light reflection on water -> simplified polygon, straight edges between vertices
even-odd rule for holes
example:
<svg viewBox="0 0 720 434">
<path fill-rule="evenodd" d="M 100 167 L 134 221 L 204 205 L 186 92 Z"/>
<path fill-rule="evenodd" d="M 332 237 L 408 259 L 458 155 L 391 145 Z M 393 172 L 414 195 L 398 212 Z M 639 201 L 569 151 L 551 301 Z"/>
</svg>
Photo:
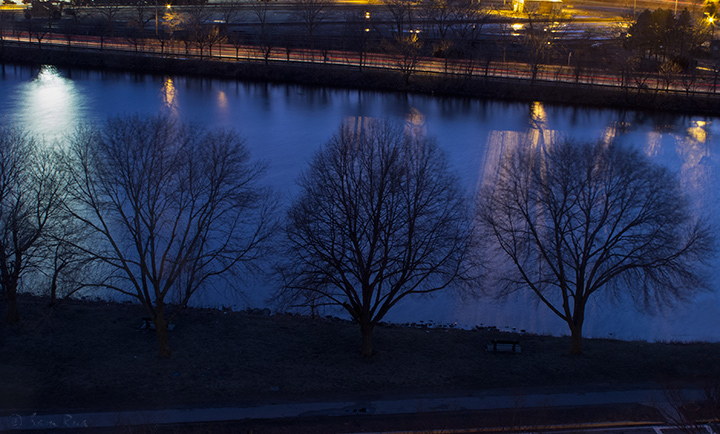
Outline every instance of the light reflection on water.
<svg viewBox="0 0 720 434">
<path fill-rule="evenodd" d="M 171 117 L 178 117 L 179 112 L 178 111 L 179 107 L 178 106 L 177 92 L 173 81 L 171 77 L 166 77 L 164 80 L 162 89 L 160 93 L 161 97 L 164 107 L 164 113 Z"/>
<path fill-rule="evenodd" d="M 0 118 L 50 140 L 59 140 L 81 122 L 98 122 L 111 115 L 134 113 L 150 115 L 162 113 L 211 128 L 234 128 L 244 136 L 253 155 L 268 162 L 268 182 L 288 199 L 296 192 L 295 179 L 317 149 L 344 121 L 353 120 L 360 125 L 368 118 L 381 117 L 404 123 L 409 130 L 434 136 L 471 194 L 479 190 L 483 183 L 494 182 L 501 153 L 518 146 L 548 147 L 557 139 L 616 141 L 633 145 L 677 173 L 697 210 L 714 216 L 719 211 L 720 193 L 716 193 L 720 123 L 718 118 L 552 106 L 535 103 L 512 103 L 372 92 L 247 83 L 218 80 L 88 71 L 60 71 L 48 66 L 39 70 L 9 65 L 0 79 L 0 95 L 7 96 L 0 110 Z M 720 302 L 717 292 L 698 296 L 695 302 L 654 317 L 634 312 L 631 308 L 597 303 L 590 308 L 586 328 L 588 335 L 654 339 L 720 339 Z M 432 319 L 438 322 L 507 326 L 543 333 L 565 333 L 565 325 L 536 303 L 535 298 L 525 295 L 498 305 L 484 300 L 461 300 L 448 295 L 438 295 L 430 302 L 422 298 L 401 303 L 388 318 L 400 322 Z M 218 300 L 226 295 L 221 291 L 208 294 L 197 302 L 205 305 L 234 304 L 244 308 L 243 300 Z M 252 305 L 261 305 L 267 295 L 262 282 L 248 286 L 247 297 Z"/>
<path fill-rule="evenodd" d="M 13 106 L 8 117 L 11 123 L 19 125 L 49 140 L 55 139 L 61 135 L 70 127 L 76 124 L 78 120 L 83 118 L 85 109 L 83 98 L 78 93 L 74 81 L 63 76 L 52 66 L 42 66 L 38 72 L 35 78 L 20 85 L 9 96 L 7 100 Z"/>
</svg>

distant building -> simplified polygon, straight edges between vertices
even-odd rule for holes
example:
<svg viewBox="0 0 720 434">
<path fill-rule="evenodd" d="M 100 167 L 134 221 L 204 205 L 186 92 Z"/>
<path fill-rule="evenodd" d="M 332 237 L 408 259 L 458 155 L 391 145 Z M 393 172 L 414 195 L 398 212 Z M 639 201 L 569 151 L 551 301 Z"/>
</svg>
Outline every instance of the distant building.
<svg viewBox="0 0 720 434">
<path fill-rule="evenodd" d="M 562 7 L 562 0 L 513 0 L 513 11 L 519 13 L 529 13 L 545 15 L 556 15 L 561 13 Z"/>
</svg>

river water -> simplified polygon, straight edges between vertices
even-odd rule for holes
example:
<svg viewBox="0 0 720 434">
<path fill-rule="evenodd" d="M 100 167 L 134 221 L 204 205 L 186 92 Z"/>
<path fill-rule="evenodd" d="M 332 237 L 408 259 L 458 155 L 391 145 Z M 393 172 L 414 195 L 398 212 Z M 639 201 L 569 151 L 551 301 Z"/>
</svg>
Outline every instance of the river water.
<svg viewBox="0 0 720 434">
<path fill-rule="evenodd" d="M 720 212 L 720 193 L 717 188 L 720 163 L 720 117 L 711 117 L 545 105 L 540 103 L 514 103 L 488 100 L 435 97 L 365 91 L 136 74 L 3 65 L 0 71 L 1 123 L 18 126 L 49 142 L 60 140 L 82 122 L 101 122 L 108 116 L 124 114 L 164 114 L 212 128 L 233 128 L 244 136 L 254 157 L 268 162 L 267 182 L 283 196 L 285 204 L 297 190 L 294 181 L 318 148 L 345 122 L 364 117 L 378 117 L 406 123 L 436 138 L 470 194 L 475 193 L 486 176 L 492 176 L 502 150 L 510 146 L 535 146 L 561 138 L 573 140 L 611 140 L 634 146 L 677 173 L 698 214 L 712 218 Z M 591 304 L 585 326 L 585 336 L 671 341 L 702 340 L 720 341 L 720 284 L 713 283 L 711 291 L 700 294 L 689 302 L 646 314 L 624 303 L 601 300 Z M 387 318 L 396 322 L 432 321 L 445 324 L 454 323 L 464 327 L 481 325 L 551 334 L 566 334 L 566 325 L 527 294 L 500 301 L 483 298 L 463 298 L 450 293 L 401 301 Z M 196 300 L 201 305 L 232 305 L 238 308 L 263 306 L 271 288 L 262 281 L 248 284 L 243 299 L 211 292 Z"/>
</svg>

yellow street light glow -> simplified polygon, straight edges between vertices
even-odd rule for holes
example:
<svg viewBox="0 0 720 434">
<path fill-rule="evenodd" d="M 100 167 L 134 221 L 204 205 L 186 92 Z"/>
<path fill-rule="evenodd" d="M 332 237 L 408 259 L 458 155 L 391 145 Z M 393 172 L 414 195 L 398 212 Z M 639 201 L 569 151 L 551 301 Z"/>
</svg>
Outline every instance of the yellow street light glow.
<svg viewBox="0 0 720 434">
<path fill-rule="evenodd" d="M 368 19 L 370 18 L 370 12 L 366 12 L 365 14 L 365 18 Z"/>
<path fill-rule="evenodd" d="M 514 23 L 516 24 L 512 24 L 512 26 L 511 26 L 514 31 L 518 31 L 522 29 L 524 26 L 523 24 L 519 23 Z"/>
</svg>

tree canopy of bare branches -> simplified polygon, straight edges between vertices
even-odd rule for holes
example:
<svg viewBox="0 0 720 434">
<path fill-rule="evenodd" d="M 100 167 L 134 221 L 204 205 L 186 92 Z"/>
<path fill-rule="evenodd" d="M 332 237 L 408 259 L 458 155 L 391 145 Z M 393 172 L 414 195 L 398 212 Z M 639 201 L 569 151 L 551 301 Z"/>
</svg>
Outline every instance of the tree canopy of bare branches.
<svg viewBox="0 0 720 434">
<path fill-rule="evenodd" d="M 411 77 L 415 72 L 420 61 L 422 42 L 415 33 L 405 36 L 397 36 L 390 40 L 386 40 L 384 46 L 384 51 L 392 54 L 394 58 L 394 62 L 402 77 L 404 84 L 408 86 Z"/>
<path fill-rule="evenodd" d="M 295 7 L 306 31 L 311 50 L 314 48 L 314 36 L 323 19 L 323 15 L 325 11 L 330 4 L 328 0 L 294 0 Z"/>
<path fill-rule="evenodd" d="M 395 36 L 402 36 L 407 28 L 412 26 L 413 18 L 413 2 L 409 0 L 385 0 L 384 3 L 385 8 L 390 15 L 392 19 L 394 26 L 393 32 Z"/>
<path fill-rule="evenodd" d="M 238 268 L 243 269 L 264 253 L 263 248 L 272 231 L 268 192 L 258 184 L 264 166 L 253 162 L 242 140 L 233 132 L 211 131 L 180 124 L 166 117 L 142 118 L 135 116 L 110 119 L 102 128 L 79 130 L 72 143 L 72 214 L 95 235 L 81 248 L 109 271 L 100 286 L 137 298 L 146 309 L 156 328 L 160 358 L 171 355 L 167 332 L 168 324 L 198 291 Z"/>
<path fill-rule="evenodd" d="M 364 126 L 355 128 L 345 125 L 315 156 L 309 169 L 300 178 L 301 193 L 289 209 L 285 231 L 287 260 L 280 267 L 285 284 L 278 295 L 294 305 L 323 304 L 341 306 L 361 326 L 363 356 L 373 354 L 372 329 L 401 299 L 412 294 L 427 293 L 443 289 L 457 282 L 464 275 L 469 236 L 468 208 L 456 178 L 450 174 L 444 157 L 432 141 L 379 120 L 368 120 Z"/>
<path fill-rule="evenodd" d="M 586 144 L 558 143 L 546 150 L 519 148 L 503 155 L 496 185 L 488 187 L 482 192 L 479 215 L 488 244 L 487 258 L 503 258 L 492 267 L 497 272 L 504 291 L 530 290 L 570 327 L 571 339 L 571 354 L 582 354 L 582 330 L 588 300 L 600 291 L 608 291 L 620 297 L 633 299 L 640 306 L 648 307 L 653 303 L 663 303 L 688 296 L 703 283 L 702 266 L 713 248 L 709 229 L 692 217 L 678 181 L 668 170 L 653 163 L 639 152 L 613 144 Z"/>
<path fill-rule="evenodd" d="M 39 248 L 49 227 L 53 225 L 63 202 L 66 190 L 63 173 L 59 168 L 58 160 L 52 151 L 41 149 L 33 139 L 15 129 L 0 128 L 0 284 L 7 307 L 6 321 L 10 323 L 16 323 L 20 320 L 17 303 L 17 292 L 20 281 L 25 272 L 37 263 L 38 257 L 34 254 Z"/>
</svg>

